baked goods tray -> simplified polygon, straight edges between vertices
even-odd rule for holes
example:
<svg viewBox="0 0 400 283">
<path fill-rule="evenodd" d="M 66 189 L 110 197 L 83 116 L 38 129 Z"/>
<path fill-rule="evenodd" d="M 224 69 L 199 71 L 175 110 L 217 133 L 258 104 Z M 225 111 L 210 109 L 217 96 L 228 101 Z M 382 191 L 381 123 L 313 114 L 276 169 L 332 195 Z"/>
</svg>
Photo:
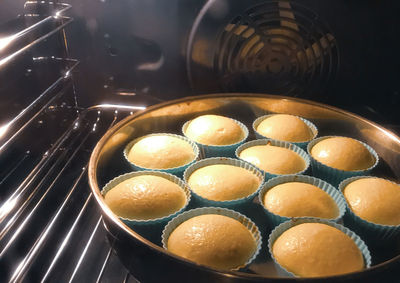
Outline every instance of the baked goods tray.
<svg viewBox="0 0 400 283">
<path fill-rule="evenodd" d="M 136 113 L 124 119 L 109 130 L 98 143 L 92 153 L 89 164 L 89 178 L 90 186 L 103 215 L 103 220 L 114 249 L 124 264 L 137 279 L 144 282 L 179 280 L 185 282 L 204 282 L 220 280 L 227 282 L 274 279 L 287 280 L 300 280 L 295 278 L 280 278 L 276 271 L 266 246 L 268 236 L 273 227 L 269 227 L 260 206 L 254 204 L 254 212 L 249 216 L 261 229 L 263 240 L 262 250 L 257 258 L 246 270 L 235 272 L 217 270 L 193 263 L 163 250 L 159 242 L 151 242 L 135 232 L 116 217 L 106 205 L 100 192 L 102 187 L 112 178 L 133 170 L 123 157 L 123 150 L 127 143 L 133 139 L 151 133 L 168 133 L 181 134 L 182 125 L 188 120 L 203 114 L 218 114 L 239 120 L 249 128 L 249 140 L 256 139 L 250 124 L 258 117 L 272 113 L 285 113 L 301 116 L 313 122 L 318 128 L 319 136 L 334 135 L 353 137 L 368 144 L 376 150 L 380 159 L 378 166 L 373 170 L 372 175 L 396 180 L 400 178 L 400 138 L 385 128 L 354 114 L 332 107 L 310 101 L 286 97 L 257 94 L 212 94 L 181 99 L 158 104 Z M 360 281 L 377 279 L 391 281 L 396 277 L 396 269 L 400 267 L 400 238 L 389 242 L 367 242 L 372 255 L 372 267 L 362 271 L 324 279 L 331 281 Z"/>
</svg>

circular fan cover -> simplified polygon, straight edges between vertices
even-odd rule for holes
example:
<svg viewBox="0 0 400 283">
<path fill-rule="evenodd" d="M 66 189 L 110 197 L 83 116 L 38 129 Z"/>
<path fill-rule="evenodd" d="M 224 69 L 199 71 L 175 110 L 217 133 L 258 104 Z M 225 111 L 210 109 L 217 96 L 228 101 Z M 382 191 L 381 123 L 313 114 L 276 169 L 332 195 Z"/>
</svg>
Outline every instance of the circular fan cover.
<svg viewBox="0 0 400 283">
<path fill-rule="evenodd" d="M 334 78 L 338 67 L 338 50 L 334 36 L 313 11 L 297 3 L 286 1 L 268 1 L 250 8 L 242 7 L 225 7 L 210 5 L 204 8 L 195 22 L 189 40 L 187 61 L 188 73 L 193 89 L 201 91 L 222 91 L 263 92 L 295 96 L 310 93 L 321 93 Z M 214 35 L 210 26 L 218 24 L 217 30 Z"/>
</svg>

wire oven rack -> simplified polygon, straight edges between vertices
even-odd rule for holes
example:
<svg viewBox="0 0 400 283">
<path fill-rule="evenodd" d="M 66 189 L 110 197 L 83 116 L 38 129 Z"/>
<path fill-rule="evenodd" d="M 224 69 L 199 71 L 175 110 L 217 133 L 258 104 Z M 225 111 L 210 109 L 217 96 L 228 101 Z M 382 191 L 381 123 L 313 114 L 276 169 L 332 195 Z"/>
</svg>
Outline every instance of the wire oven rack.
<svg viewBox="0 0 400 283">
<path fill-rule="evenodd" d="M 43 152 L 42 156 L 38 157 L 27 151 L 3 172 L 0 182 L 0 186 L 8 186 L 15 189 L 10 190 L 6 197 L 2 194 L 0 233 L 0 269 L 11 282 L 25 281 L 30 282 L 53 282 L 57 280 L 61 282 L 129 282 L 133 280 L 113 253 L 110 243 L 106 243 L 105 231 L 87 182 L 87 165 L 92 149 L 105 131 L 127 115 L 134 111 L 135 107 L 118 108 L 110 105 L 100 105 L 81 111 L 73 121 L 50 148 Z"/>
<path fill-rule="evenodd" d="M 20 64 L 24 57 L 29 57 L 29 63 L 35 66 L 42 64 L 48 69 L 50 65 L 61 71 L 53 80 L 19 109 L 11 109 L 11 105 L 1 105 L 0 110 L 4 117 L 13 117 L 0 127 L 0 282 L 137 282 L 122 265 L 113 252 L 112 243 L 108 242 L 101 217 L 89 188 L 87 178 L 87 166 L 91 152 L 102 135 L 117 122 L 133 112 L 143 108 L 138 106 L 103 104 L 84 109 L 78 107 L 77 98 L 75 93 L 72 74 L 79 62 L 68 57 L 68 49 L 66 43 L 64 29 L 73 19 L 62 15 L 71 7 L 67 4 L 39 1 L 26 1 L 24 9 L 22 28 L 16 32 L 0 39 L 0 75 L 13 70 L 13 64 Z M 54 37 L 63 44 L 62 52 L 56 56 L 42 56 L 37 49 Z M 4 95 L 4 89 L 0 89 L 0 96 Z"/>
</svg>

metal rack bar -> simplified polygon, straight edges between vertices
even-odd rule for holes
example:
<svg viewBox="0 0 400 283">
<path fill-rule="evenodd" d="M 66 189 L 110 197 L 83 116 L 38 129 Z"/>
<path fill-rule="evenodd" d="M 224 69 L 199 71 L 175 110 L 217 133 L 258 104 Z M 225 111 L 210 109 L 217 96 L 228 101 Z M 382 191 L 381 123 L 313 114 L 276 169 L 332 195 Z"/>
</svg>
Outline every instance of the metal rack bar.
<svg viewBox="0 0 400 283">
<path fill-rule="evenodd" d="M 101 281 L 101 280 L 107 265 L 109 261 L 111 256 L 112 250 L 111 245 L 108 251 L 107 256 L 102 266 L 98 276 L 96 280 L 96 283 L 102 282 Z"/>
<path fill-rule="evenodd" d="M 123 283 L 127 283 L 129 281 L 130 275 L 128 272 L 127 273 L 123 281 Z"/>
<path fill-rule="evenodd" d="M 125 280 L 122 282 L 127 283 L 140 283 L 140 281 L 139 281 L 132 276 L 131 276 L 129 272 L 127 272 Z"/>
<path fill-rule="evenodd" d="M 18 56 L 42 41 L 46 39 L 58 31 L 62 29 L 71 22 L 73 21 L 73 19 L 66 17 L 61 16 L 57 17 L 53 16 L 49 18 L 61 18 L 66 20 L 64 23 L 59 26 L 48 33 L 31 42 L 31 43 L 27 45 L 15 52 L 10 55 L 7 56 L 0 59 L 0 67 L 2 67 L 6 64 L 10 62 Z"/>
<path fill-rule="evenodd" d="M 42 282 L 46 282 L 49 276 L 57 262 L 61 254 L 64 250 L 71 237 L 72 233 L 76 230 L 77 225 L 80 220 L 85 212 L 87 208 L 89 203 L 92 199 L 92 195 L 90 194 L 87 198 L 79 213 L 70 229 L 64 239 L 46 272 L 41 281 Z"/>
<path fill-rule="evenodd" d="M 101 222 L 101 217 L 99 217 L 97 221 L 97 223 L 83 251 L 73 272 L 73 273 L 70 278 L 69 282 L 73 282 L 75 276 L 77 272 L 81 266 L 83 260 L 86 255 L 87 252 L 89 247 L 90 246 L 97 231 Z"/>
<path fill-rule="evenodd" d="M 29 155 L 29 151 L 27 151 L 23 157 L 10 169 L 0 182 L 0 185 L 4 183 L 4 181 L 8 179 L 18 168 L 24 161 Z M 1 222 L 1 218 L 0 216 L 0 220 Z"/>
<path fill-rule="evenodd" d="M 71 162 L 81 147 L 89 136 L 89 132 L 83 139 L 77 148 L 76 148 L 63 167 L 53 180 L 50 186 L 48 186 L 46 190 L 30 212 L 29 213 L 13 234 L 11 238 L 7 243 L 2 249 L 0 253 L 0 257 L 7 251 L 8 247 L 12 244 L 26 224 L 30 219 L 47 195 L 57 181 L 62 175 L 64 171 Z M 9 221 L 10 224 L 2 231 L 1 240 L 3 239 L 5 234 L 10 231 L 11 227 L 16 223 L 16 219 L 20 216 L 27 205 L 32 198 L 32 197 L 36 192 L 39 187 L 43 184 L 48 176 L 50 176 L 56 166 L 56 162 L 41 181 L 39 184 L 20 208 L 15 215 L 16 218 L 13 217 L 12 221 Z M 65 159 L 66 153 L 65 152 L 57 161 L 61 162 Z"/>
<path fill-rule="evenodd" d="M 86 255 L 87 251 L 93 240 L 94 236 L 97 232 L 99 225 L 101 221 L 101 217 L 100 217 L 97 222 L 95 227 L 79 259 L 71 276 L 68 282 L 72 282 L 82 264 L 83 260 Z M 98 282 L 101 278 L 104 271 L 106 265 L 110 257 L 111 253 L 111 246 L 107 253 L 107 255 L 103 263 L 99 273 L 97 277 L 96 282 Z M 114 110 L 114 116 L 112 121 L 107 129 L 109 129 L 115 124 L 118 119 L 118 114 L 119 114 L 118 110 Z M 123 107 L 123 106 L 118 108 L 128 110 L 133 110 L 133 109 L 137 110 L 135 106 L 127 107 Z M 94 109 L 101 109 L 99 106 L 91 108 Z M 103 108 L 115 108 L 115 106 L 113 107 L 107 107 L 107 106 Z M 91 192 L 90 194 L 90 198 L 92 196 Z"/>
<path fill-rule="evenodd" d="M 17 202 L 29 187 L 29 186 L 39 175 L 39 174 L 52 159 L 58 151 L 63 143 L 70 137 L 75 126 L 75 124 L 79 119 L 78 117 L 71 126 L 57 141 L 53 146 L 53 147 L 46 151 L 43 155 L 40 161 L 31 172 L 21 183 L 19 186 L 13 193 L 3 204 L 0 208 L 0 225 L 7 216 L 11 213 L 13 208 L 16 206 Z M 3 234 L 4 227 L 0 232 L 0 241 Z"/>
<path fill-rule="evenodd" d="M 87 167 L 85 167 L 79 176 L 75 181 L 71 189 L 67 195 L 63 202 L 59 207 L 49 223 L 46 226 L 44 230 L 36 241 L 27 255 L 21 262 L 12 277 L 10 281 L 15 281 L 17 282 L 21 280 L 24 272 L 29 267 L 37 252 L 42 246 L 43 243 L 46 239 L 49 234 L 55 223 L 58 219 L 62 211 L 65 207 L 67 203 L 70 199 L 72 194 L 75 190 L 78 184 L 82 179 L 86 172 Z"/>
<path fill-rule="evenodd" d="M 37 211 L 42 211 L 45 204 L 56 194 L 55 187 L 69 176 L 70 172 L 76 172 L 75 166 L 79 166 L 79 173 L 74 177 L 69 188 L 65 188 L 65 193 L 48 217 L 40 230 L 10 273 L 10 282 L 20 282 L 24 280 L 32 280 L 30 276 L 41 276 L 33 280 L 44 282 L 60 277 L 70 281 L 77 281 L 87 277 L 96 282 L 101 282 L 117 271 L 127 274 L 125 269 L 119 262 L 108 245 L 103 245 L 105 233 L 100 216 L 95 206 L 93 197 L 89 190 L 85 189 L 86 172 L 89 155 L 99 137 L 117 122 L 128 114 L 143 108 L 143 106 L 111 105 L 98 105 L 82 111 L 78 119 L 72 120 L 70 125 L 49 150 L 46 151 L 35 166 L 33 171 L 29 173 L 18 188 L 8 200 L 12 202 L 16 199 L 22 198 L 24 202 L 18 205 L 18 209 L 11 209 L 2 218 L 13 222 L 3 227 L 3 248 L 1 257 L 6 254 L 10 257 L 24 237 L 22 231 L 36 218 Z M 62 262 L 62 258 L 68 257 L 71 250 L 77 260 L 72 262 L 71 269 L 62 275 L 56 272 Z M 61 229 L 61 225 L 70 214 L 73 208 L 75 217 L 69 226 Z M 22 161 L 19 161 L 3 178 L 1 182 L 5 182 Z M 86 267 L 88 263 L 93 264 L 92 273 L 87 275 Z M 82 204 L 75 206 L 73 199 L 79 196 L 82 200 Z M 89 251 L 100 245 L 101 249 L 95 256 Z M 32 269 L 39 264 L 40 268 L 38 275 L 32 274 Z M 79 238 L 81 248 L 77 248 L 75 243 L 73 243 Z M 30 200 L 35 201 L 31 204 L 23 204 Z M 73 251 L 68 248 L 73 245 L 76 247 Z M 127 275 L 130 282 L 135 282 L 131 277 Z M 31 191 L 32 184 L 36 186 Z M 79 236 L 75 233 L 80 230 Z M 6 235 L 13 231 L 12 235 Z M 80 152 L 85 153 L 84 157 Z M 116 277 L 121 278 L 122 274 Z M 109 267 L 110 263 L 114 266 Z"/>
<path fill-rule="evenodd" d="M 71 8 L 71 5 L 63 3 L 57 3 L 58 6 L 60 6 L 60 9 L 56 10 L 53 15 L 51 15 L 28 27 L 23 30 L 16 33 L 10 36 L 0 39 L 0 68 L 14 59 L 19 55 L 28 50 L 37 44 L 41 42 L 62 29 L 71 22 L 74 20 L 69 17 L 61 16 L 64 12 Z M 62 23 L 54 29 L 32 41 L 28 44 L 16 51 L 11 54 L 1 56 L 2 50 L 19 40 L 23 37 L 29 35 L 51 20 L 59 20 L 62 19 Z M 32 4 L 40 4 L 42 1 L 26 1 L 25 6 Z M 25 16 L 36 16 L 29 14 Z"/>
<path fill-rule="evenodd" d="M 92 197 L 92 194 L 89 194 L 89 195 L 77 218 L 73 224 L 71 228 L 64 239 L 54 258 L 44 276 L 41 281 L 42 282 L 46 281 L 46 280 L 51 272 L 56 263 L 57 262 L 60 255 L 63 251 L 66 245 L 69 240 L 71 235 L 75 229 L 76 226 L 78 222 L 82 216 L 88 204 Z M 109 128 L 114 125 L 118 118 L 117 116 L 118 112 L 114 112 L 114 117 L 109 127 Z M 107 260 L 106 260 L 103 265 L 102 270 L 104 270 L 104 268 L 107 262 Z M 109 256 L 111 252 L 111 247 L 107 257 L 108 258 L 110 257 Z M 101 272 L 98 277 L 99 279 L 101 276 L 102 272 Z M 85 171 L 86 173 L 87 164 L 85 167 Z M 80 259 L 77 266 L 79 265 Z M 77 270 L 77 267 L 74 269 Z M 80 257 L 83 258 L 83 256 Z"/>
<path fill-rule="evenodd" d="M 66 11 L 70 9 L 72 6 L 70 4 L 64 3 L 53 3 L 55 4 L 61 7 L 59 8 L 61 9 L 57 10 L 56 14 L 58 15 L 62 14 Z M 25 6 L 26 6 L 30 4 L 37 4 L 41 2 L 44 2 L 42 1 L 27 1 L 25 2 Z"/>
<path fill-rule="evenodd" d="M 37 207 L 39 207 L 41 203 L 46 197 L 57 181 L 62 175 L 65 170 L 72 161 L 83 145 L 91 133 L 89 132 L 82 138 L 80 138 L 80 135 L 76 135 L 70 143 L 69 147 L 73 146 L 75 142 L 79 140 L 79 144 L 74 149 L 72 153 L 66 161 L 62 168 L 52 181 L 35 205 L 28 215 L 13 234 L 11 239 L 7 243 L 1 252 L 0 256 L 6 252 L 8 247 L 11 245 L 18 235 L 35 211 Z M 38 189 L 51 176 L 58 164 L 64 161 L 68 153 L 67 151 L 63 151 L 63 152 L 57 159 L 51 167 L 47 172 L 45 176 L 41 179 L 39 183 L 27 198 L 25 202 L 20 206 L 17 212 L 13 215 L 12 219 L 8 222 L 6 226 L 2 231 L 1 238 L 10 230 L 27 205 L 33 197 L 33 195 L 37 194 Z M 70 132 L 66 134 L 67 138 L 72 132 L 76 121 L 72 125 L 72 129 L 70 129 Z M 54 152 L 56 152 L 63 144 L 63 142 L 59 143 Z M 61 140 L 65 142 L 65 139 Z"/>
<path fill-rule="evenodd" d="M 99 282 L 105 283 L 122 282 L 125 278 L 127 274 L 127 270 L 125 268 L 121 263 L 117 255 L 113 252 L 112 252 L 110 257 L 108 260 L 104 270 L 101 278 Z M 114 244 L 110 242 L 111 246 Z"/>
<path fill-rule="evenodd" d="M 56 272 L 52 275 L 52 280 L 56 280 L 58 279 L 64 282 L 92 282 L 96 280 L 107 255 L 109 246 L 106 239 L 106 232 L 93 197 L 86 212 L 82 219 L 82 223 L 80 224 L 79 235 L 75 234 L 73 239 L 71 240 L 70 247 L 74 249 L 72 253 L 66 250 L 59 263 L 57 270 L 65 264 L 62 262 L 69 259 L 70 263 L 64 274 L 61 275 Z"/>
<path fill-rule="evenodd" d="M 49 99 L 49 95 L 63 82 L 71 76 L 72 72 L 79 63 L 79 61 L 72 59 L 54 58 L 50 58 L 56 60 L 64 60 L 73 64 L 64 72 L 64 74 L 60 77 L 42 93 L 27 107 L 20 112 L 14 119 L 10 121 L 7 125 L 3 126 L 6 131 L 6 135 L 4 136 L 8 139 L 2 138 L 4 141 L 0 147 L 0 154 L 31 122 L 54 101 L 64 94 L 61 91 L 56 95 L 50 98 Z M 26 116 L 31 112 L 41 103 L 44 101 L 46 101 L 44 105 L 34 114 L 29 118 L 30 119 L 18 128 L 16 124 L 22 120 Z M 36 58 L 36 60 L 40 60 L 44 58 Z M 16 127 L 16 129 L 12 128 Z"/>
</svg>

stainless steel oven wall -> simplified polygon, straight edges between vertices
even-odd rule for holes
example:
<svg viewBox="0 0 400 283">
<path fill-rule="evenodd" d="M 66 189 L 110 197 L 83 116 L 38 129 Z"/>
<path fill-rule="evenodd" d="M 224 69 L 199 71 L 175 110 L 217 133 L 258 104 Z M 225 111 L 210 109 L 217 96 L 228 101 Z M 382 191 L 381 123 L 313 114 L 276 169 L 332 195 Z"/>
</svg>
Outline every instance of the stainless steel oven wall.
<svg viewBox="0 0 400 283">
<path fill-rule="evenodd" d="M 396 1 L 375 1 L 309 0 L 289 1 L 253 0 L 249 1 L 233 0 L 196 1 L 192 0 L 119 0 L 115 1 L 103 0 L 69 1 L 73 7 L 71 13 L 76 21 L 67 32 L 72 54 L 83 62 L 78 82 L 85 104 L 95 101 L 129 101 L 133 99 L 129 94 L 138 93 L 154 96 L 164 100 L 198 93 L 228 91 L 276 93 L 309 98 L 342 107 L 383 123 L 395 123 L 400 99 L 400 89 L 397 78 L 400 44 L 398 39 L 400 20 L 397 14 L 400 4 Z"/>
<path fill-rule="evenodd" d="M 81 99 L 84 105 L 107 102 L 123 102 L 127 103 L 138 100 L 133 94 L 139 94 L 155 96 L 163 100 L 186 96 L 191 94 L 187 79 L 185 65 L 185 49 L 188 35 L 193 21 L 205 1 L 159 1 L 155 0 L 137 1 L 128 1 L 68 0 L 72 7 L 71 14 L 74 18 L 74 23 L 67 32 L 72 56 L 77 57 L 81 61 L 80 74 L 77 78 L 77 88 L 82 95 Z"/>
</svg>

